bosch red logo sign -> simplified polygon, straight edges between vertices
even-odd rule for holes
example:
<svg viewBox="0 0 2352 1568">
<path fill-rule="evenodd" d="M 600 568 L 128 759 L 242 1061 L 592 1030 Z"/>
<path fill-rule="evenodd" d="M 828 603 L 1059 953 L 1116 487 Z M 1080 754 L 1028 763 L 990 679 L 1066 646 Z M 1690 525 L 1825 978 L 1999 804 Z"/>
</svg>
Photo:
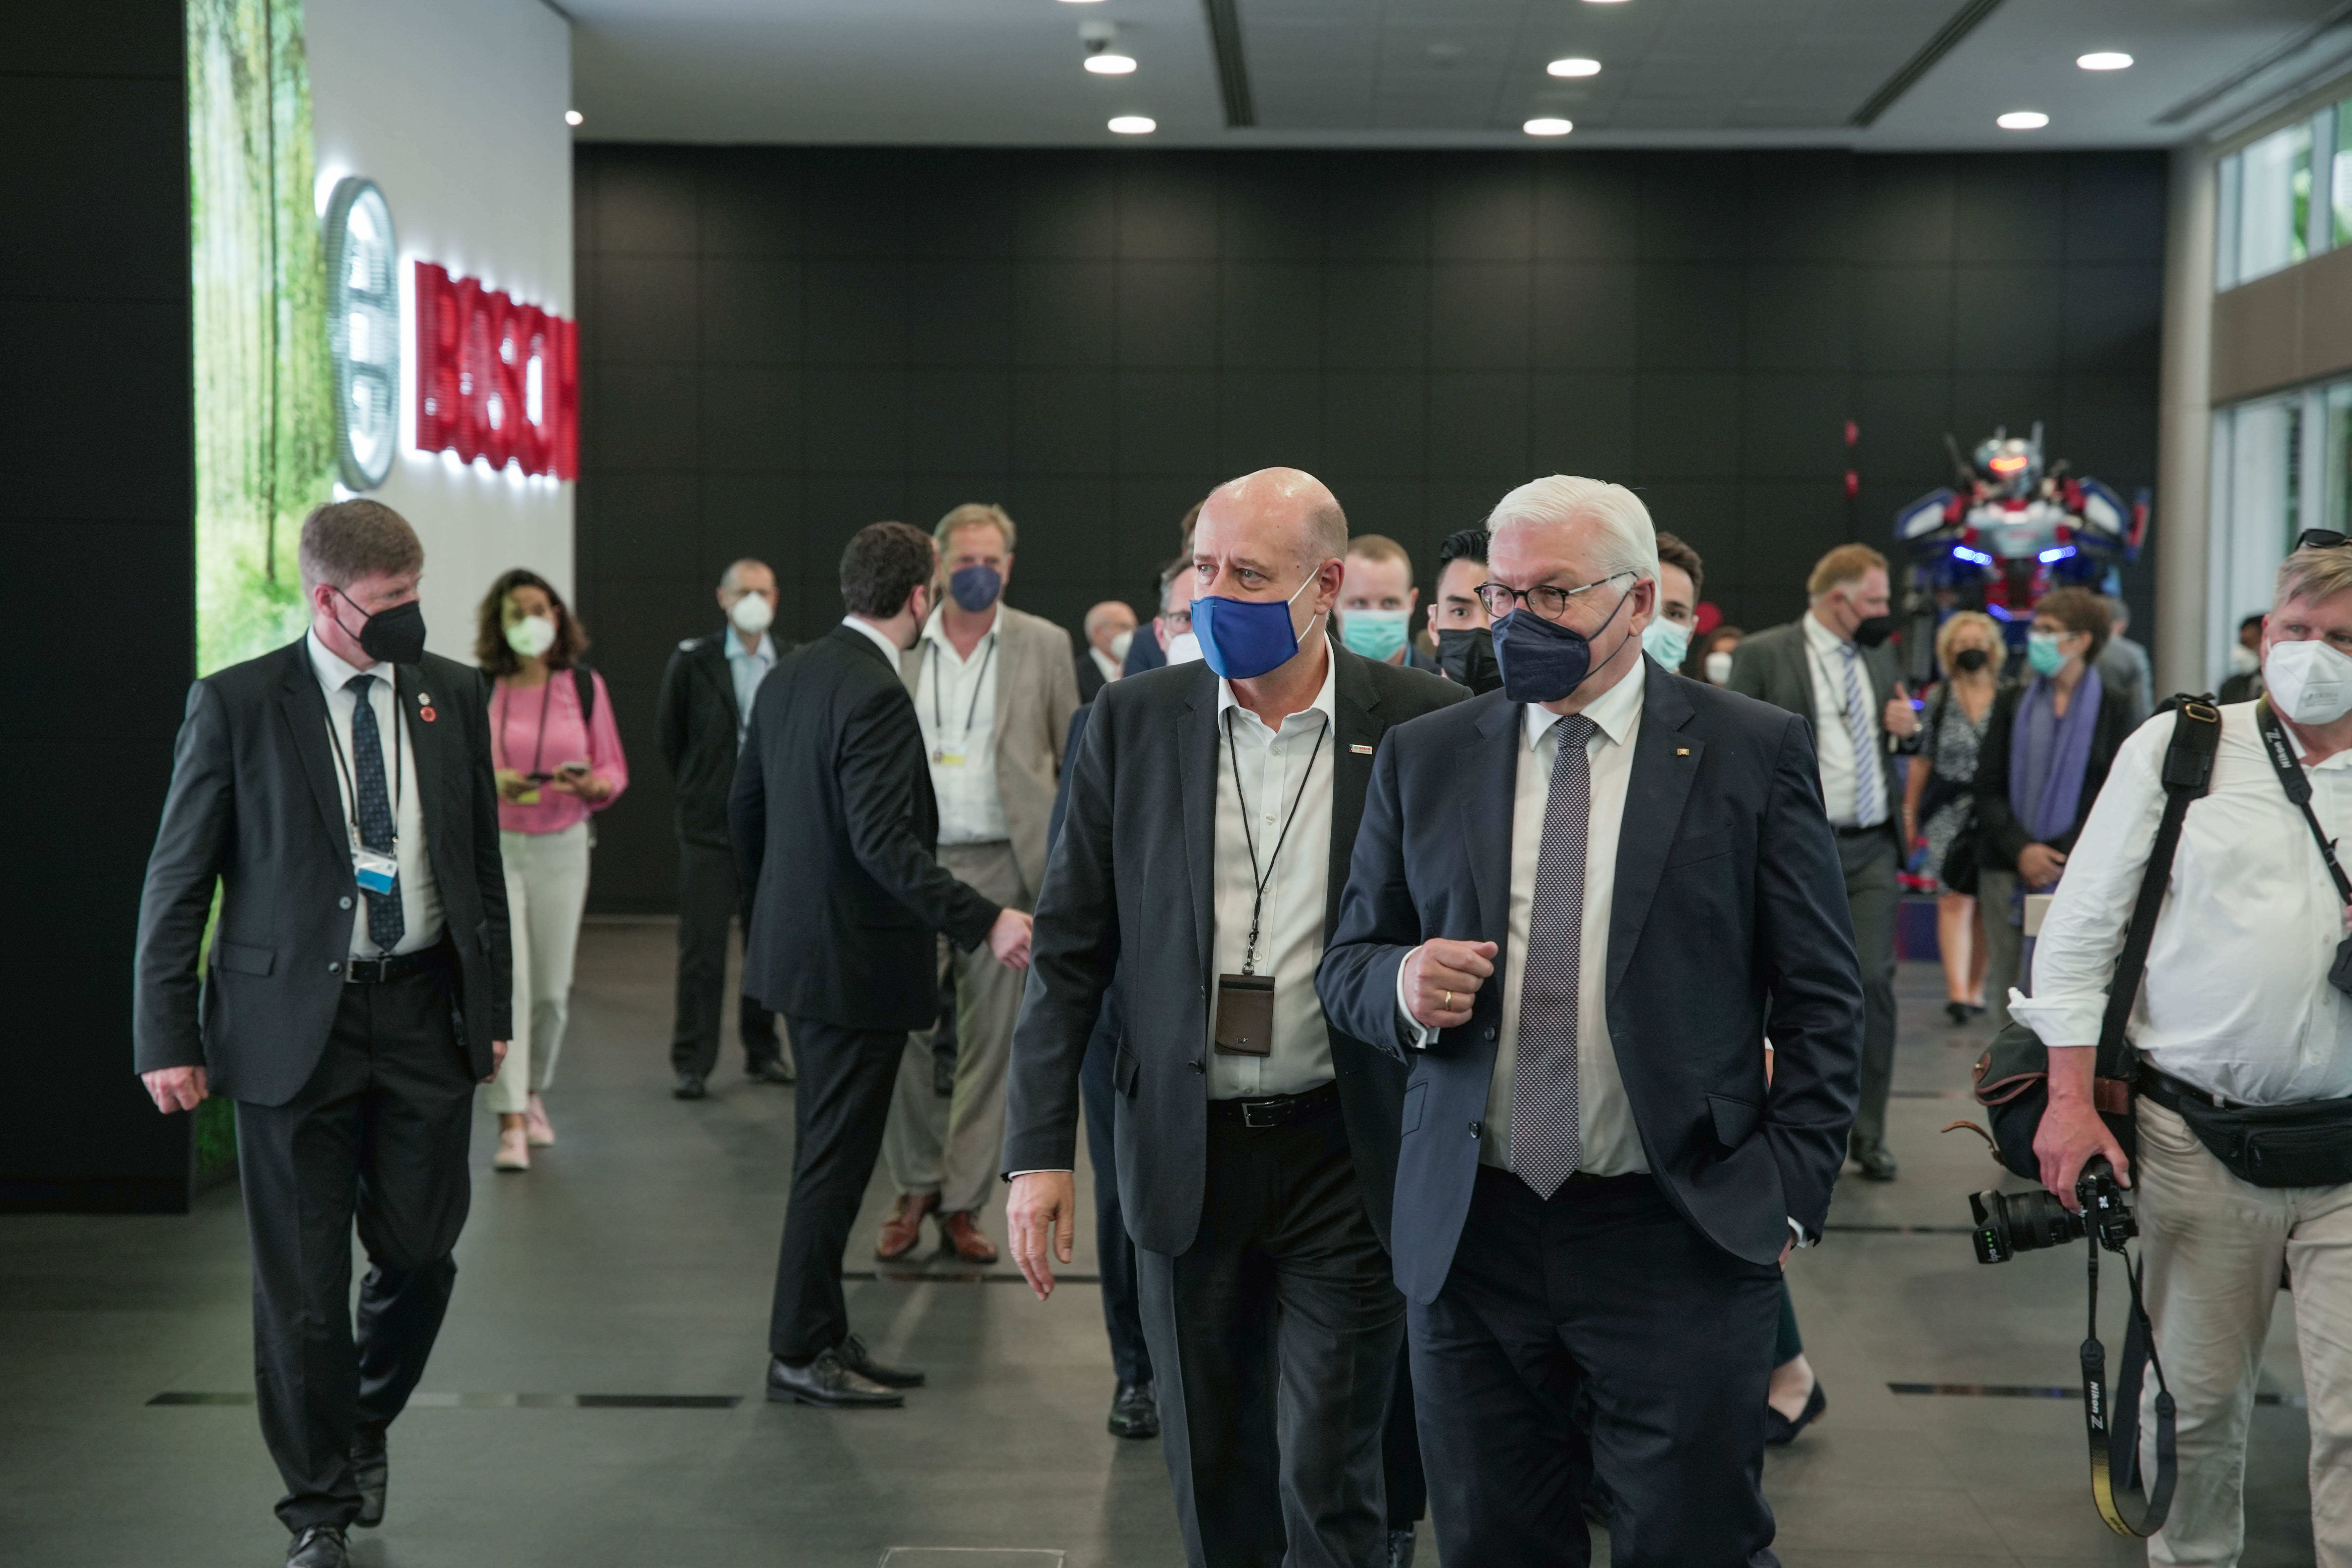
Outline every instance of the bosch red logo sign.
<svg viewBox="0 0 2352 1568">
<path fill-rule="evenodd" d="M 514 462 L 524 474 L 575 479 L 578 471 L 578 324 L 483 287 L 478 279 L 454 278 L 438 264 L 415 263 L 417 364 L 416 446 L 425 452 L 452 451 L 465 463 L 483 458 L 496 470 Z"/>
</svg>

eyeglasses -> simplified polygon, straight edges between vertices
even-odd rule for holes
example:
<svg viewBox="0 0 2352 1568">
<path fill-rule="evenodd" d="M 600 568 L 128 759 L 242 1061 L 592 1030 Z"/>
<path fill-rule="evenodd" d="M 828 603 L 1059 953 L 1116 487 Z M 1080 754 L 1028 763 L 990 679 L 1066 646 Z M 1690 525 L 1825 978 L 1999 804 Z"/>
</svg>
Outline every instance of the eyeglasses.
<svg viewBox="0 0 2352 1568">
<path fill-rule="evenodd" d="M 1162 618 L 1177 636 L 1192 629 L 1192 611 L 1189 607 L 1168 612 Z"/>
<path fill-rule="evenodd" d="M 2315 529 L 2305 531 L 2298 536 L 2297 549 L 2323 549 L 2342 547 L 2352 543 L 2352 536 L 2331 530 Z"/>
<path fill-rule="evenodd" d="M 1522 591 L 1496 582 L 1483 583 L 1475 591 L 1493 618 L 1499 619 L 1523 602 L 1544 620 L 1558 622 L 1574 599 L 1621 577 L 1634 575 L 1631 571 L 1620 571 L 1576 588 L 1565 589 L 1544 584 Z"/>
</svg>

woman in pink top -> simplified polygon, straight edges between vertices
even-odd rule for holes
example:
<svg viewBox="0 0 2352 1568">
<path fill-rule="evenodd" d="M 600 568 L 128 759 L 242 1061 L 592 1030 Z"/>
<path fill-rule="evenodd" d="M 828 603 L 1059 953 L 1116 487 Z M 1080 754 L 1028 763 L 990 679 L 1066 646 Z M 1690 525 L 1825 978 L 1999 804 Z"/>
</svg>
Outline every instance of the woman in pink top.
<svg viewBox="0 0 2352 1568">
<path fill-rule="evenodd" d="M 531 1149 L 556 1142 L 543 1102 L 562 1043 L 590 867 L 593 817 L 626 789 L 628 773 L 604 681 L 578 661 L 589 639 L 555 589 L 539 575 L 518 567 L 498 578 L 480 606 L 477 659 L 495 679 L 489 706 L 513 953 L 515 1037 L 488 1096 L 501 1125 L 496 1169 L 527 1171 Z"/>
</svg>

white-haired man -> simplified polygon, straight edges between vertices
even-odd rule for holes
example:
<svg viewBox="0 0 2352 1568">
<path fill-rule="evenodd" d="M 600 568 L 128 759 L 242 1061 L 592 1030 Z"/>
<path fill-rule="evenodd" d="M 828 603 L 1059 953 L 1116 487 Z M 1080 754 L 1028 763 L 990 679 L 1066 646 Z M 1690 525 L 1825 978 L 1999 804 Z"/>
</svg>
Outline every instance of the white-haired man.
<svg viewBox="0 0 2352 1568">
<path fill-rule="evenodd" d="M 1202 658 L 1116 682 L 1097 697 L 1073 768 L 1066 814 L 1037 908 L 1035 970 L 1015 1033 L 1004 1142 L 1013 1254 L 1041 1298 L 1070 1255 L 1082 1057 L 1116 966 L 1128 1021 L 1113 1059 L 1118 1175 L 1183 1538 L 1192 1564 L 1384 1568 L 1388 1556 L 1381 1439 L 1402 1325 L 1384 1240 L 1404 1087 L 1401 1064 L 1324 1023 L 1313 973 L 1334 920 L 1376 747 L 1387 729 L 1467 695 L 1437 677 L 1362 658 L 1333 642 L 1328 624 L 1342 584 L 1347 523 L 1330 491 L 1309 475 L 1276 468 L 1228 482 L 1204 503 L 1192 541 L 1190 614 Z"/>
<path fill-rule="evenodd" d="M 2310 1427 L 2309 1479 L 2316 1564 L 2352 1566 L 2352 999 L 2329 983 L 2347 915 L 2316 838 L 2352 829 L 2352 551 L 2341 534 L 2316 533 L 2283 563 L 2260 643 L 2266 698 L 2221 708 L 2221 735 L 2205 795 L 2187 806 L 2129 1036 L 2138 1058 L 2137 1162 L 2128 1160 L 2092 1107 L 2093 1066 L 2110 982 L 2165 803 L 2161 776 L 2173 722 L 2151 721 L 2125 742 L 2073 850 L 2035 947 L 2032 997 L 2011 993 L 2011 1012 L 2049 1046 L 2049 1106 L 2034 1144 L 2044 1184 L 2071 1208 L 2081 1167 L 2102 1153 L 2138 1193 L 2147 1297 L 2158 1356 L 2177 1403 L 2179 1480 L 2166 1524 L 2149 1542 L 2150 1564 L 2236 1564 L 2242 1548 L 2244 1453 L 2260 1361 L 2283 1276 L 2291 1276 Z M 2191 1124 L 2223 1113 L 2252 1123 L 2282 1122 L 2306 1152 L 2284 1168 L 2225 1164 Z M 2285 789 L 2298 773 L 2310 792 L 2308 821 Z M 2141 1430 L 2155 1430 L 2151 1384 Z M 2264 731 L 2273 724 L 2279 756 L 2266 752 Z"/>
<path fill-rule="evenodd" d="M 1612 1497 L 1611 1552 L 1617 1568 L 1717 1568 L 1771 1563 L 1772 1517 L 1760 1493 L 1762 1419 L 1785 1255 L 1823 1226 L 1854 1102 L 1864 1008 L 1835 846 L 1823 815 L 1810 732 L 1801 719 L 1678 677 L 1643 656 L 1642 636 L 1657 605 L 1659 559 L 1647 511 L 1621 486 L 1555 475 L 1507 494 L 1492 513 L 1486 599 L 1504 687 L 1393 731 L 1378 755 L 1339 922 L 1322 963 L 1318 990 L 1335 1032 L 1374 1041 L 1409 1064 L 1392 1232 L 1432 1509 L 1450 1568 L 1584 1564 L 1591 1551 L 1580 1504 L 1595 1474 Z M 1762 1040 L 1779 1051 L 1769 1083 Z"/>
<path fill-rule="evenodd" d="M 1111 600 L 1097 603 L 1087 611 L 1081 626 L 1086 646 L 1076 655 L 1075 665 L 1079 703 L 1090 702 L 1105 685 L 1120 678 L 1128 651 L 1139 626 L 1133 608 L 1122 601 Z"/>
</svg>

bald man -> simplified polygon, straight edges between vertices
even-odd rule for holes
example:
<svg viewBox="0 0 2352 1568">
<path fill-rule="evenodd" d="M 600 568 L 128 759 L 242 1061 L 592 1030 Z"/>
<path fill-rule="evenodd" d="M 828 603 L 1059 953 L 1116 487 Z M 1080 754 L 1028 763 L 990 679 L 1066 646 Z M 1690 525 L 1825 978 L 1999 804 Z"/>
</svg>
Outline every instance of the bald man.
<svg viewBox="0 0 2352 1568">
<path fill-rule="evenodd" d="M 1075 658 L 1080 703 L 1091 702 L 1105 684 L 1121 678 L 1124 660 L 1139 624 L 1132 607 L 1121 601 L 1103 601 L 1090 607 L 1083 619 L 1083 633 L 1087 646 Z"/>
<path fill-rule="evenodd" d="M 1204 502 L 1192 542 L 1192 626 L 1203 660 L 1143 672 L 1104 689 L 1074 764 L 1067 813 L 1036 910 L 1034 974 L 1015 1032 L 1006 1133 L 1013 1254 L 1041 1300 L 1071 1254 L 1080 1061 L 1119 954 L 1128 1024 L 1114 1061 L 1117 1163 L 1182 1537 L 1194 1567 L 1381 1568 L 1389 1559 L 1380 1441 L 1402 1321 L 1385 1243 L 1402 1110 L 1402 1063 L 1327 1026 L 1314 987 L 1315 968 L 1336 920 L 1375 752 L 1385 731 L 1468 695 L 1437 677 L 1363 658 L 1335 644 L 1328 628 L 1342 586 L 1347 526 L 1337 500 L 1311 475 L 1277 468 L 1227 482 Z"/>
</svg>

